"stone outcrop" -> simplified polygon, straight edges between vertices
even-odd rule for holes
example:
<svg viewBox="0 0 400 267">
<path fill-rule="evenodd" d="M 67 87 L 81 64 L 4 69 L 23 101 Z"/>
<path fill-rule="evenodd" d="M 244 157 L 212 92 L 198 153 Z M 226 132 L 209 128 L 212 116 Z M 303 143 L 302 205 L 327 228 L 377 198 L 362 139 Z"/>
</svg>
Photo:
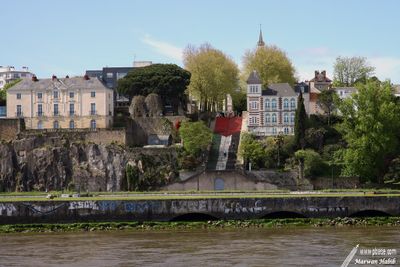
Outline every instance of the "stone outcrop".
<svg viewBox="0 0 400 267">
<path fill-rule="evenodd" d="M 134 179 L 151 179 L 151 188 L 156 188 L 174 180 L 177 175 L 178 165 L 176 151 L 172 148 L 154 148 L 150 149 L 136 148 L 125 148 L 125 146 L 98 144 L 69 140 L 61 137 L 49 137 L 37 136 L 0 143 L 0 191 L 64 190 L 99 191 L 117 191 L 126 190 L 127 186 L 126 175 L 126 165 L 137 166 L 138 172 Z"/>
</svg>

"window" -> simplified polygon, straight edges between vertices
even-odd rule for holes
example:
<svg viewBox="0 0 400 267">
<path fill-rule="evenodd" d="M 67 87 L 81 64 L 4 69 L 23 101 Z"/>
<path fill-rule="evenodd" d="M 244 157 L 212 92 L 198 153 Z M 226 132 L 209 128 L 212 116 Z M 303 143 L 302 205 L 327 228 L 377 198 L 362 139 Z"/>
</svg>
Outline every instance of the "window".
<svg viewBox="0 0 400 267">
<path fill-rule="evenodd" d="M 74 104 L 72 103 L 70 103 L 69 108 L 69 112 L 70 116 L 73 116 L 74 114 Z"/>
<path fill-rule="evenodd" d="M 91 103 L 91 106 L 90 115 L 96 115 L 96 104 L 95 103 Z"/>
<path fill-rule="evenodd" d="M 250 85 L 250 93 L 258 93 L 258 86 L 256 85 Z"/>
<path fill-rule="evenodd" d="M 296 107 L 296 102 L 295 98 L 292 98 L 290 101 L 290 107 L 293 109 L 297 108 Z"/>
<path fill-rule="evenodd" d="M 72 119 L 69 123 L 69 127 L 70 129 L 74 129 L 75 127 L 74 121 Z"/>
<path fill-rule="evenodd" d="M 126 76 L 128 74 L 126 73 L 117 73 L 116 75 L 118 80 L 119 79 L 120 79 Z"/>
<path fill-rule="evenodd" d="M 22 115 L 22 106 L 21 105 L 17 105 L 16 108 L 16 115 L 17 117 L 21 117 Z"/>
<path fill-rule="evenodd" d="M 271 122 L 271 118 L 270 114 L 266 114 L 266 118 L 265 116 L 266 119 L 265 120 L 267 124 Z"/>
<path fill-rule="evenodd" d="M 42 121 L 38 121 L 37 125 L 37 129 L 43 129 L 43 122 Z"/>
<path fill-rule="evenodd" d="M 59 123 L 57 120 L 53 122 L 53 128 L 55 129 L 59 129 Z"/>
<path fill-rule="evenodd" d="M 69 96 L 71 100 L 72 99 L 74 98 L 74 92 L 69 92 Z"/>
<path fill-rule="evenodd" d="M 17 99 L 21 99 L 21 93 L 17 93 L 16 96 Z"/>
<path fill-rule="evenodd" d="M 37 108 L 38 112 L 37 110 L 38 113 L 36 114 L 40 117 L 44 115 L 43 114 L 42 104 L 38 104 Z"/>
<path fill-rule="evenodd" d="M 113 73 L 112 72 L 108 72 L 106 75 L 107 78 L 113 78 Z"/>
<path fill-rule="evenodd" d="M 286 112 L 284 115 L 284 123 L 289 123 L 289 116 Z"/>
<path fill-rule="evenodd" d="M 249 124 L 257 124 L 257 117 L 250 117 L 249 120 Z"/>
<path fill-rule="evenodd" d="M 277 129 L 276 128 L 272 128 L 272 132 L 275 136 L 277 133 Z"/>
<path fill-rule="evenodd" d="M 286 126 L 284 129 L 284 134 L 289 134 L 289 130 Z"/>
<path fill-rule="evenodd" d="M 266 110 L 270 109 L 270 101 L 271 100 L 267 99 L 265 101 L 265 108 Z"/>
<path fill-rule="evenodd" d="M 294 131 L 294 128 L 292 126 L 291 128 L 291 132 L 293 135 Z"/>
<path fill-rule="evenodd" d="M 54 104 L 54 116 L 58 116 L 59 114 L 59 108 L 58 104 Z"/>
<path fill-rule="evenodd" d="M 272 123 L 276 123 L 277 121 L 277 116 L 274 112 L 272 115 Z"/>
<path fill-rule="evenodd" d="M 293 123 L 294 123 L 295 118 L 295 114 L 293 113 L 291 113 L 290 118 L 290 122 Z"/>
<path fill-rule="evenodd" d="M 96 92 L 94 91 L 91 92 L 91 97 L 94 98 L 96 96 Z"/>
<path fill-rule="evenodd" d="M 284 109 L 288 109 L 289 107 L 289 100 L 288 99 L 284 99 Z"/>
<path fill-rule="evenodd" d="M 277 107 L 277 100 L 276 99 L 272 99 L 271 103 L 272 109 L 276 109 Z"/>
<path fill-rule="evenodd" d="M 91 120 L 90 123 L 90 128 L 92 129 L 96 129 L 96 120 Z"/>
<path fill-rule="evenodd" d="M 58 91 L 54 91 L 53 93 L 53 97 L 54 99 L 58 99 L 59 97 L 59 92 Z"/>
<path fill-rule="evenodd" d="M 250 109 L 258 109 L 258 102 L 254 101 L 250 102 Z"/>
<path fill-rule="evenodd" d="M 42 99 L 42 92 L 38 92 L 37 94 L 37 98 L 40 99 Z"/>
</svg>

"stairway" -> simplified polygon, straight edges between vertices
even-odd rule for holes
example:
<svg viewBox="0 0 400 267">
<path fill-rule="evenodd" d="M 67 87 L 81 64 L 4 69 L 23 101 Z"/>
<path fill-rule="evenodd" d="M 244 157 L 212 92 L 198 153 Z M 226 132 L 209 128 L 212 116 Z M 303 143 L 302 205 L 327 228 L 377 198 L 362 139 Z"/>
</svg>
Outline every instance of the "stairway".
<svg viewBox="0 0 400 267">
<path fill-rule="evenodd" d="M 237 158 L 238 146 L 240 139 L 240 132 L 242 124 L 242 118 L 240 117 L 227 118 L 223 117 L 218 117 L 215 122 L 214 133 L 212 147 L 210 151 L 207 169 L 214 170 L 231 170 L 235 169 L 236 160 Z"/>
</svg>

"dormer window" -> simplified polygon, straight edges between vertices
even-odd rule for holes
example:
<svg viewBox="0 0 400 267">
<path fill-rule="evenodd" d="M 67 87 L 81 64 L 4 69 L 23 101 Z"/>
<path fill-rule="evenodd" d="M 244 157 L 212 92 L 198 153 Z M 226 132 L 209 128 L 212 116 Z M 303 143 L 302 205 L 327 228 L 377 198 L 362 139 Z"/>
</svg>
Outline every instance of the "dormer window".
<svg viewBox="0 0 400 267">
<path fill-rule="evenodd" d="M 58 99 L 59 97 L 59 92 L 58 91 L 54 91 L 53 93 L 53 97 L 54 99 Z"/>
</svg>

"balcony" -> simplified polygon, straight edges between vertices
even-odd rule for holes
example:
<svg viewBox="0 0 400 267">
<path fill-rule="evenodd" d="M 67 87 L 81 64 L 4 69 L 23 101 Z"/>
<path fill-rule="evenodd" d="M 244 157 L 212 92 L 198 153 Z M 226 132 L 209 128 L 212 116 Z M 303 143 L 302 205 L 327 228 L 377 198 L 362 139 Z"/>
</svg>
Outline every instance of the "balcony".
<svg viewBox="0 0 400 267">
<path fill-rule="evenodd" d="M 17 118 L 22 118 L 23 116 L 23 112 L 16 112 L 15 115 Z"/>
<path fill-rule="evenodd" d="M 55 117 L 59 117 L 60 116 L 59 112 L 53 112 L 53 116 Z"/>
<path fill-rule="evenodd" d="M 75 112 L 74 111 L 70 111 L 69 114 L 70 117 L 74 117 L 75 116 Z"/>
<path fill-rule="evenodd" d="M 38 112 L 36 113 L 37 117 L 44 117 L 44 113 L 42 112 Z"/>
<path fill-rule="evenodd" d="M 93 116 L 98 115 L 96 110 L 90 110 L 90 115 Z"/>
</svg>

